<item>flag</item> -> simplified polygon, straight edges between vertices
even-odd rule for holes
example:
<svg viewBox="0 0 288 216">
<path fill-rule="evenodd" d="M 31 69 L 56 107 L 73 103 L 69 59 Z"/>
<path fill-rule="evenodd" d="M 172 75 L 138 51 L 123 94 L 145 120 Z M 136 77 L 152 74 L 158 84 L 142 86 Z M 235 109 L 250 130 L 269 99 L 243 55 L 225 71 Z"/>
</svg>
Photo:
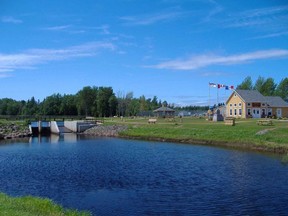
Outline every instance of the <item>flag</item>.
<svg viewBox="0 0 288 216">
<path fill-rule="evenodd" d="M 210 83 L 209 81 L 209 87 L 217 87 L 217 84 L 213 83 Z"/>
<path fill-rule="evenodd" d="M 228 90 L 233 90 L 234 88 L 234 86 L 225 86 L 225 89 Z"/>
<path fill-rule="evenodd" d="M 218 88 L 221 88 L 226 86 L 227 85 L 219 84 L 218 83 Z"/>
</svg>

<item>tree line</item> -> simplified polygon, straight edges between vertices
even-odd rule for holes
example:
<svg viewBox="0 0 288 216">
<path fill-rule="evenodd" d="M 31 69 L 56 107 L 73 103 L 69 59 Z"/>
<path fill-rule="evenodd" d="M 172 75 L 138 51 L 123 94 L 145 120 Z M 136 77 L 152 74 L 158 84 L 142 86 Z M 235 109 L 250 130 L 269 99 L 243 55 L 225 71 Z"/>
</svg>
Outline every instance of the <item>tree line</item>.
<svg viewBox="0 0 288 216">
<path fill-rule="evenodd" d="M 27 116 L 46 115 L 76 116 L 91 116 L 98 117 L 121 116 L 149 115 L 154 110 L 163 105 L 166 106 L 170 105 L 166 101 L 162 102 L 155 96 L 152 98 L 146 98 L 144 95 L 138 98 L 133 98 L 133 92 L 129 92 L 126 94 L 118 91 L 117 96 L 111 87 L 106 87 L 86 86 L 75 94 L 54 94 L 47 97 L 42 101 L 37 100 L 33 97 L 27 101 L 23 100 L 19 101 L 13 99 L 7 98 L 0 99 L 0 115 L 23 115 Z"/>
<path fill-rule="evenodd" d="M 267 96 L 279 96 L 284 100 L 288 101 L 288 79 L 287 77 L 282 79 L 279 83 L 280 84 L 275 83 L 274 79 L 270 77 L 269 78 L 265 78 L 261 76 L 258 77 L 258 78 L 253 85 L 253 82 L 251 76 L 247 76 L 242 82 L 241 84 L 237 86 L 237 89 L 248 90 L 258 90 L 262 95 Z"/>
</svg>

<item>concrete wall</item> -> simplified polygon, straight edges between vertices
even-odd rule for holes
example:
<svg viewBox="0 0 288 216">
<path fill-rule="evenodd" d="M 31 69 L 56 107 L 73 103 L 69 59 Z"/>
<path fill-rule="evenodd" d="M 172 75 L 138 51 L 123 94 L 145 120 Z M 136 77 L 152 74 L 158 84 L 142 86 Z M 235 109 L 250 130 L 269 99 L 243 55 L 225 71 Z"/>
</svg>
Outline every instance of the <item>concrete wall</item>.
<svg viewBox="0 0 288 216">
<path fill-rule="evenodd" d="M 77 131 L 77 121 L 64 121 L 64 127 L 65 127 L 72 131 L 76 133 Z"/>
<path fill-rule="evenodd" d="M 92 124 L 88 122 L 78 121 L 64 121 L 64 126 L 70 130 L 76 133 L 78 132 L 82 132 L 90 128 L 95 126 L 95 124 Z"/>
<path fill-rule="evenodd" d="M 90 128 L 95 126 L 95 124 L 85 123 L 78 123 L 77 128 L 78 126 L 78 132 L 82 132 Z"/>
<path fill-rule="evenodd" d="M 50 127 L 51 133 L 58 134 L 60 133 L 60 130 L 59 129 L 56 121 L 51 121 Z"/>
</svg>

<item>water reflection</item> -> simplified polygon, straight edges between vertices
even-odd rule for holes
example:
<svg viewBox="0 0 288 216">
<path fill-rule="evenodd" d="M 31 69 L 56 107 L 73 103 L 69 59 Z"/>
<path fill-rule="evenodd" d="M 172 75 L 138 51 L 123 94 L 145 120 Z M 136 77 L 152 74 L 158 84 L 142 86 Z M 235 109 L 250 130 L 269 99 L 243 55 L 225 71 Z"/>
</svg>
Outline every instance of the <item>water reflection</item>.
<svg viewBox="0 0 288 216">
<path fill-rule="evenodd" d="M 270 157 L 260 154 L 208 147 L 167 143 L 148 142 L 108 138 L 86 138 L 65 134 L 64 136 L 34 137 L 28 142 L 29 148 L 26 147 L 27 143 L 20 143 L 6 146 L 0 149 L 0 191 L 13 195 L 32 195 L 50 198 L 66 207 L 89 210 L 95 215 L 274 215 L 285 215 L 288 211 L 288 187 L 287 183 L 288 175 L 288 167 L 283 165 L 277 156 Z"/>
<path fill-rule="evenodd" d="M 49 143 L 58 144 L 60 142 L 77 142 L 78 138 L 78 135 L 74 133 L 62 133 L 64 134 L 56 135 L 58 134 L 53 134 L 46 136 L 40 136 L 42 135 L 30 137 L 29 142 L 30 143 Z"/>
</svg>

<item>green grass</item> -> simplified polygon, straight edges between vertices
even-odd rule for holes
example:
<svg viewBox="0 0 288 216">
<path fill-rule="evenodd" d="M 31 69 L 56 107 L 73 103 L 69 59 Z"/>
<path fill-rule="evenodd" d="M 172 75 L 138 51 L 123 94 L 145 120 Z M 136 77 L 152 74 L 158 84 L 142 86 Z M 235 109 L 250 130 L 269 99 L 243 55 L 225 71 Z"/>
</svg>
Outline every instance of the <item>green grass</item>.
<svg viewBox="0 0 288 216">
<path fill-rule="evenodd" d="M 15 197 L 17 198 L 10 197 L 2 193 L 0 193 L 0 215 L 15 216 L 71 216 L 87 216 L 91 214 L 87 212 L 80 212 L 75 210 L 65 209 L 60 206 L 56 204 L 52 201 L 48 199 L 42 199 L 29 196 L 21 197 Z"/>
<path fill-rule="evenodd" d="M 106 119 L 106 124 L 125 124 L 130 125 L 129 129 L 120 135 L 125 136 L 146 139 L 159 139 L 191 143 L 198 143 L 197 142 L 208 144 L 215 144 L 236 147 L 254 149 L 265 150 L 286 153 L 288 152 L 288 122 L 286 121 L 273 120 L 273 126 L 259 126 L 256 119 L 236 119 L 236 126 L 228 126 L 223 123 L 225 122 L 212 122 L 204 119 L 192 118 L 186 118 L 176 118 L 173 120 L 159 118 L 156 124 L 148 124 L 148 118 L 125 119 L 122 121 L 119 119 Z M 268 132 L 262 135 L 256 135 L 257 132 L 268 129 Z"/>
</svg>

